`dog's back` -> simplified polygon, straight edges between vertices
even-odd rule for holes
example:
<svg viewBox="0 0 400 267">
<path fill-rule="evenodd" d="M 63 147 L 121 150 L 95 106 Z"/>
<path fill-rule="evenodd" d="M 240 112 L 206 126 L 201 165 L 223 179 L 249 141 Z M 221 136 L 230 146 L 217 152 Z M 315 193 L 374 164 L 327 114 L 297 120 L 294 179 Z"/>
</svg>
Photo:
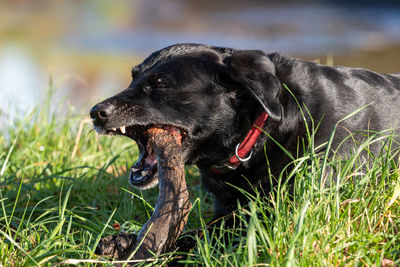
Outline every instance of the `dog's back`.
<svg viewBox="0 0 400 267">
<path fill-rule="evenodd" d="M 358 110 L 356 114 L 341 122 L 337 130 L 334 146 L 339 145 L 343 139 L 352 134 L 358 142 L 362 142 L 364 134 L 353 134 L 360 131 L 382 132 L 392 129 L 399 129 L 400 123 L 400 74 L 381 74 L 365 69 L 340 66 L 327 66 L 278 55 L 274 55 L 272 59 L 277 69 L 277 75 L 281 82 L 285 84 L 297 99 L 297 101 L 306 107 L 305 114 L 309 113 L 316 124 L 321 123 L 316 135 L 316 143 L 321 144 L 327 141 L 335 124 L 350 114 Z M 350 149 L 343 144 L 340 149 L 344 153 Z M 292 97 L 284 91 L 280 97 L 285 98 Z"/>
</svg>

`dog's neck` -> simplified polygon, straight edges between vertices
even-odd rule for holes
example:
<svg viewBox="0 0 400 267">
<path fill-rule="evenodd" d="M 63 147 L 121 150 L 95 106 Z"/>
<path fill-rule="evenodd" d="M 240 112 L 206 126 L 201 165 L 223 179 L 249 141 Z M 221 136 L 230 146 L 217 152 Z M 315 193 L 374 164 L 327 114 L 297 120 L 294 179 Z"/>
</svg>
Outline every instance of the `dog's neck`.
<svg viewBox="0 0 400 267">
<path fill-rule="evenodd" d="M 217 174 L 224 173 L 234 170 L 243 162 L 250 160 L 253 152 L 254 147 L 262 132 L 266 121 L 269 115 L 265 112 L 262 112 L 257 118 L 249 131 L 241 143 L 237 144 L 235 150 L 235 154 L 221 164 L 217 165 L 212 165 L 210 169 Z"/>
</svg>

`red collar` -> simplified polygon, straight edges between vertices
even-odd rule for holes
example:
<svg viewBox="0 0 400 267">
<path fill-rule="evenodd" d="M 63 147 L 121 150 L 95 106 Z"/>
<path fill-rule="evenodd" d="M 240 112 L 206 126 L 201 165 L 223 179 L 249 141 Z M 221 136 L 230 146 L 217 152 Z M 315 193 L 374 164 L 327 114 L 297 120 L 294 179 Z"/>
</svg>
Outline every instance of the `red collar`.
<svg viewBox="0 0 400 267">
<path fill-rule="evenodd" d="M 244 139 L 241 143 L 237 145 L 234 155 L 227 161 L 220 165 L 214 165 L 210 168 L 213 172 L 218 173 L 222 173 L 236 169 L 240 165 L 242 161 L 246 161 L 250 159 L 252 152 L 254 146 L 259 137 L 262 132 L 262 129 L 269 115 L 265 112 L 262 112 L 257 118 L 254 123 L 252 127 Z"/>
</svg>

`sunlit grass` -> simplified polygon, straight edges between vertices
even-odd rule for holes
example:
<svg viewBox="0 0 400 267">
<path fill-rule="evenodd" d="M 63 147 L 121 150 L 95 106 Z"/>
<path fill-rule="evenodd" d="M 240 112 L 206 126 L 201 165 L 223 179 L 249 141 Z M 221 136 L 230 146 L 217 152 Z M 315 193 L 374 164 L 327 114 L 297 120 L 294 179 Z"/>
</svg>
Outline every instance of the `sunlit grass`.
<svg viewBox="0 0 400 267">
<path fill-rule="evenodd" d="M 331 161 L 327 164 L 334 164 L 337 171 L 329 173 L 330 178 L 338 181 L 329 187 L 320 187 L 319 179 L 322 169 L 323 156 L 314 155 L 311 163 L 309 154 L 305 156 L 306 160 L 300 159 L 293 164 L 295 171 L 289 175 L 289 179 L 294 179 L 294 191 L 293 195 L 288 184 L 282 184 L 269 194 L 268 198 L 262 198 L 261 194 L 256 196 L 249 196 L 248 206 L 241 207 L 236 215 L 241 227 L 234 231 L 223 230 L 224 235 L 219 234 L 210 246 L 204 239 L 198 239 L 199 247 L 194 253 L 193 262 L 202 263 L 206 262 L 208 266 L 346 266 L 350 265 L 379 266 L 386 264 L 400 264 L 400 194 L 399 157 L 397 153 L 387 155 L 383 153 L 372 160 L 373 162 L 365 170 L 361 169 L 355 159 L 359 155 L 353 155 L 345 162 Z M 348 168 L 346 164 L 354 159 L 355 163 Z"/>
<path fill-rule="evenodd" d="M 52 102 L 48 98 L 41 108 L 16 119 L 6 127 L 1 129 L 0 148 L 0 263 L 4 266 L 51 266 L 69 259 L 99 259 L 92 253 L 99 237 L 117 233 L 116 228 L 132 231 L 138 230 L 151 214 L 158 194 L 157 189 L 142 192 L 129 188 L 127 170 L 137 157 L 137 150 L 134 142 L 122 137 L 97 136 L 85 115 L 65 114 L 56 116 L 51 110 Z M 345 160 L 338 157 L 328 158 L 323 154 L 316 154 L 312 145 L 306 150 L 304 155 L 292 163 L 293 170 L 279 178 L 279 185 L 265 197 L 250 195 L 247 205 L 240 206 L 235 216 L 237 228 L 205 231 L 203 238 L 197 240 L 198 245 L 184 261 L 189 265 L 196 264 L 208 266 L 314 266 L 381 265 L 385 263 L 400 263 L 400 200 L 399 155 L 398 151 L 386 153 L 392 145 L 391 139 L 383 138 L 378 133 L 367 142 L 378 142 L 384 145 L 379 155 L 368 154 L 369 164 L 364 164 L 360 159 L 361 152 L 368 149 L 368 144 L 362 144 Z M 203 226 L 212 214 L 212 201 L 209 195 L 201 190 L 197 170 L 193 168 L 187 168 L 187 178 L 191 193 L 191 199 L 195 204 L 189 218 L 187 229 Z M 321 179 L 328 177 L 335 181 L 329 187 L 322 186 Z M 286 181 L 292 181 L 294 186 L 292 191 Z M 313 127 L 309 126 L 309 135 L 313 136 Z M 156 266 L 164 260 L 148 263 Z M 171 253 L 172 258 L 180 253 Z M 94 263 L 80 263 L 85 266 Z"/>
</svg>

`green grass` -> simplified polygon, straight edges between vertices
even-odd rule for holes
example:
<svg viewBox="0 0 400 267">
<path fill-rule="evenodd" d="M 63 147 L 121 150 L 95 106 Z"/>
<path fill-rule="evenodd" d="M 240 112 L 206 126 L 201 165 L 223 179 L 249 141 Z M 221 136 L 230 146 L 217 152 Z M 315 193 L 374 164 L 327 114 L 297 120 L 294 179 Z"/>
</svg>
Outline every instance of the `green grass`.
<svg viewBox="0 0 400 267">
<path fill-rule="evenodd" d="M 138 156 L 134 142 L 122 137 L 97 136 L 88 120 L 70 110 L 57 117 L 51 110 L 59 104 L 50 105 L 50 101 L 44 101 L 44 107 L 26 115 L 17 117 L 0 129 L 0 263 L 4 266 L 53 266 L 69 259 L 99 259 L 92 253 L 99 237 L 117 233 L 116 226 L 129 231 L 137 231 L 151 215 L 158 193 L 157 189 L 143 192 L 132 189 L 128 184 L 128 170 Z M 198 246 L 186 259 L 187 265 L 199 264 L 207 266 L 346 266 L 381 265 L 386 262 L 400 264 L 400 167 L 398 151 L 384 153 L 392 144 L 391 139 L 382 138 L 378 133 L 345 160 L 335 157 L 329 159 L 323 154 L 315 154 L 313 145 L 307 147 L 305 155 L 292 163 L 294 167 L 285 180 L 278 176 L 279 185 L 265 197 L 249 195 L 249 204 L 240 207 L 235 215 L 238 228 L 204 232 L 204 238 L 197 240 Z M 193 208 L 189 218 L 187 229 L 201 227 L 212 215 L 212 198 L 201 189 L 197 169 L 187 168 L 187 176 Z M 381 154 L 368 156 L 369 164 L 363 166 L 360 155 L 373 141 L 385 144 Z M 161 256 L 158 262 L 146 263 L 155 266 L 179 255 L 175 253 Z M 336 182 L 329 187 L 323 187 L 321 180 L 331 175 Z M 294 181 L 294 190 L 290 191 L 287 180 Z M 310 125 L 309 134 L 311 141 L 314 131 Z M 336 172 L 330 172 L 328 166 L 334 166 Z M 95 265 L 85 262 L 79 266 Z"/>
</svg>

